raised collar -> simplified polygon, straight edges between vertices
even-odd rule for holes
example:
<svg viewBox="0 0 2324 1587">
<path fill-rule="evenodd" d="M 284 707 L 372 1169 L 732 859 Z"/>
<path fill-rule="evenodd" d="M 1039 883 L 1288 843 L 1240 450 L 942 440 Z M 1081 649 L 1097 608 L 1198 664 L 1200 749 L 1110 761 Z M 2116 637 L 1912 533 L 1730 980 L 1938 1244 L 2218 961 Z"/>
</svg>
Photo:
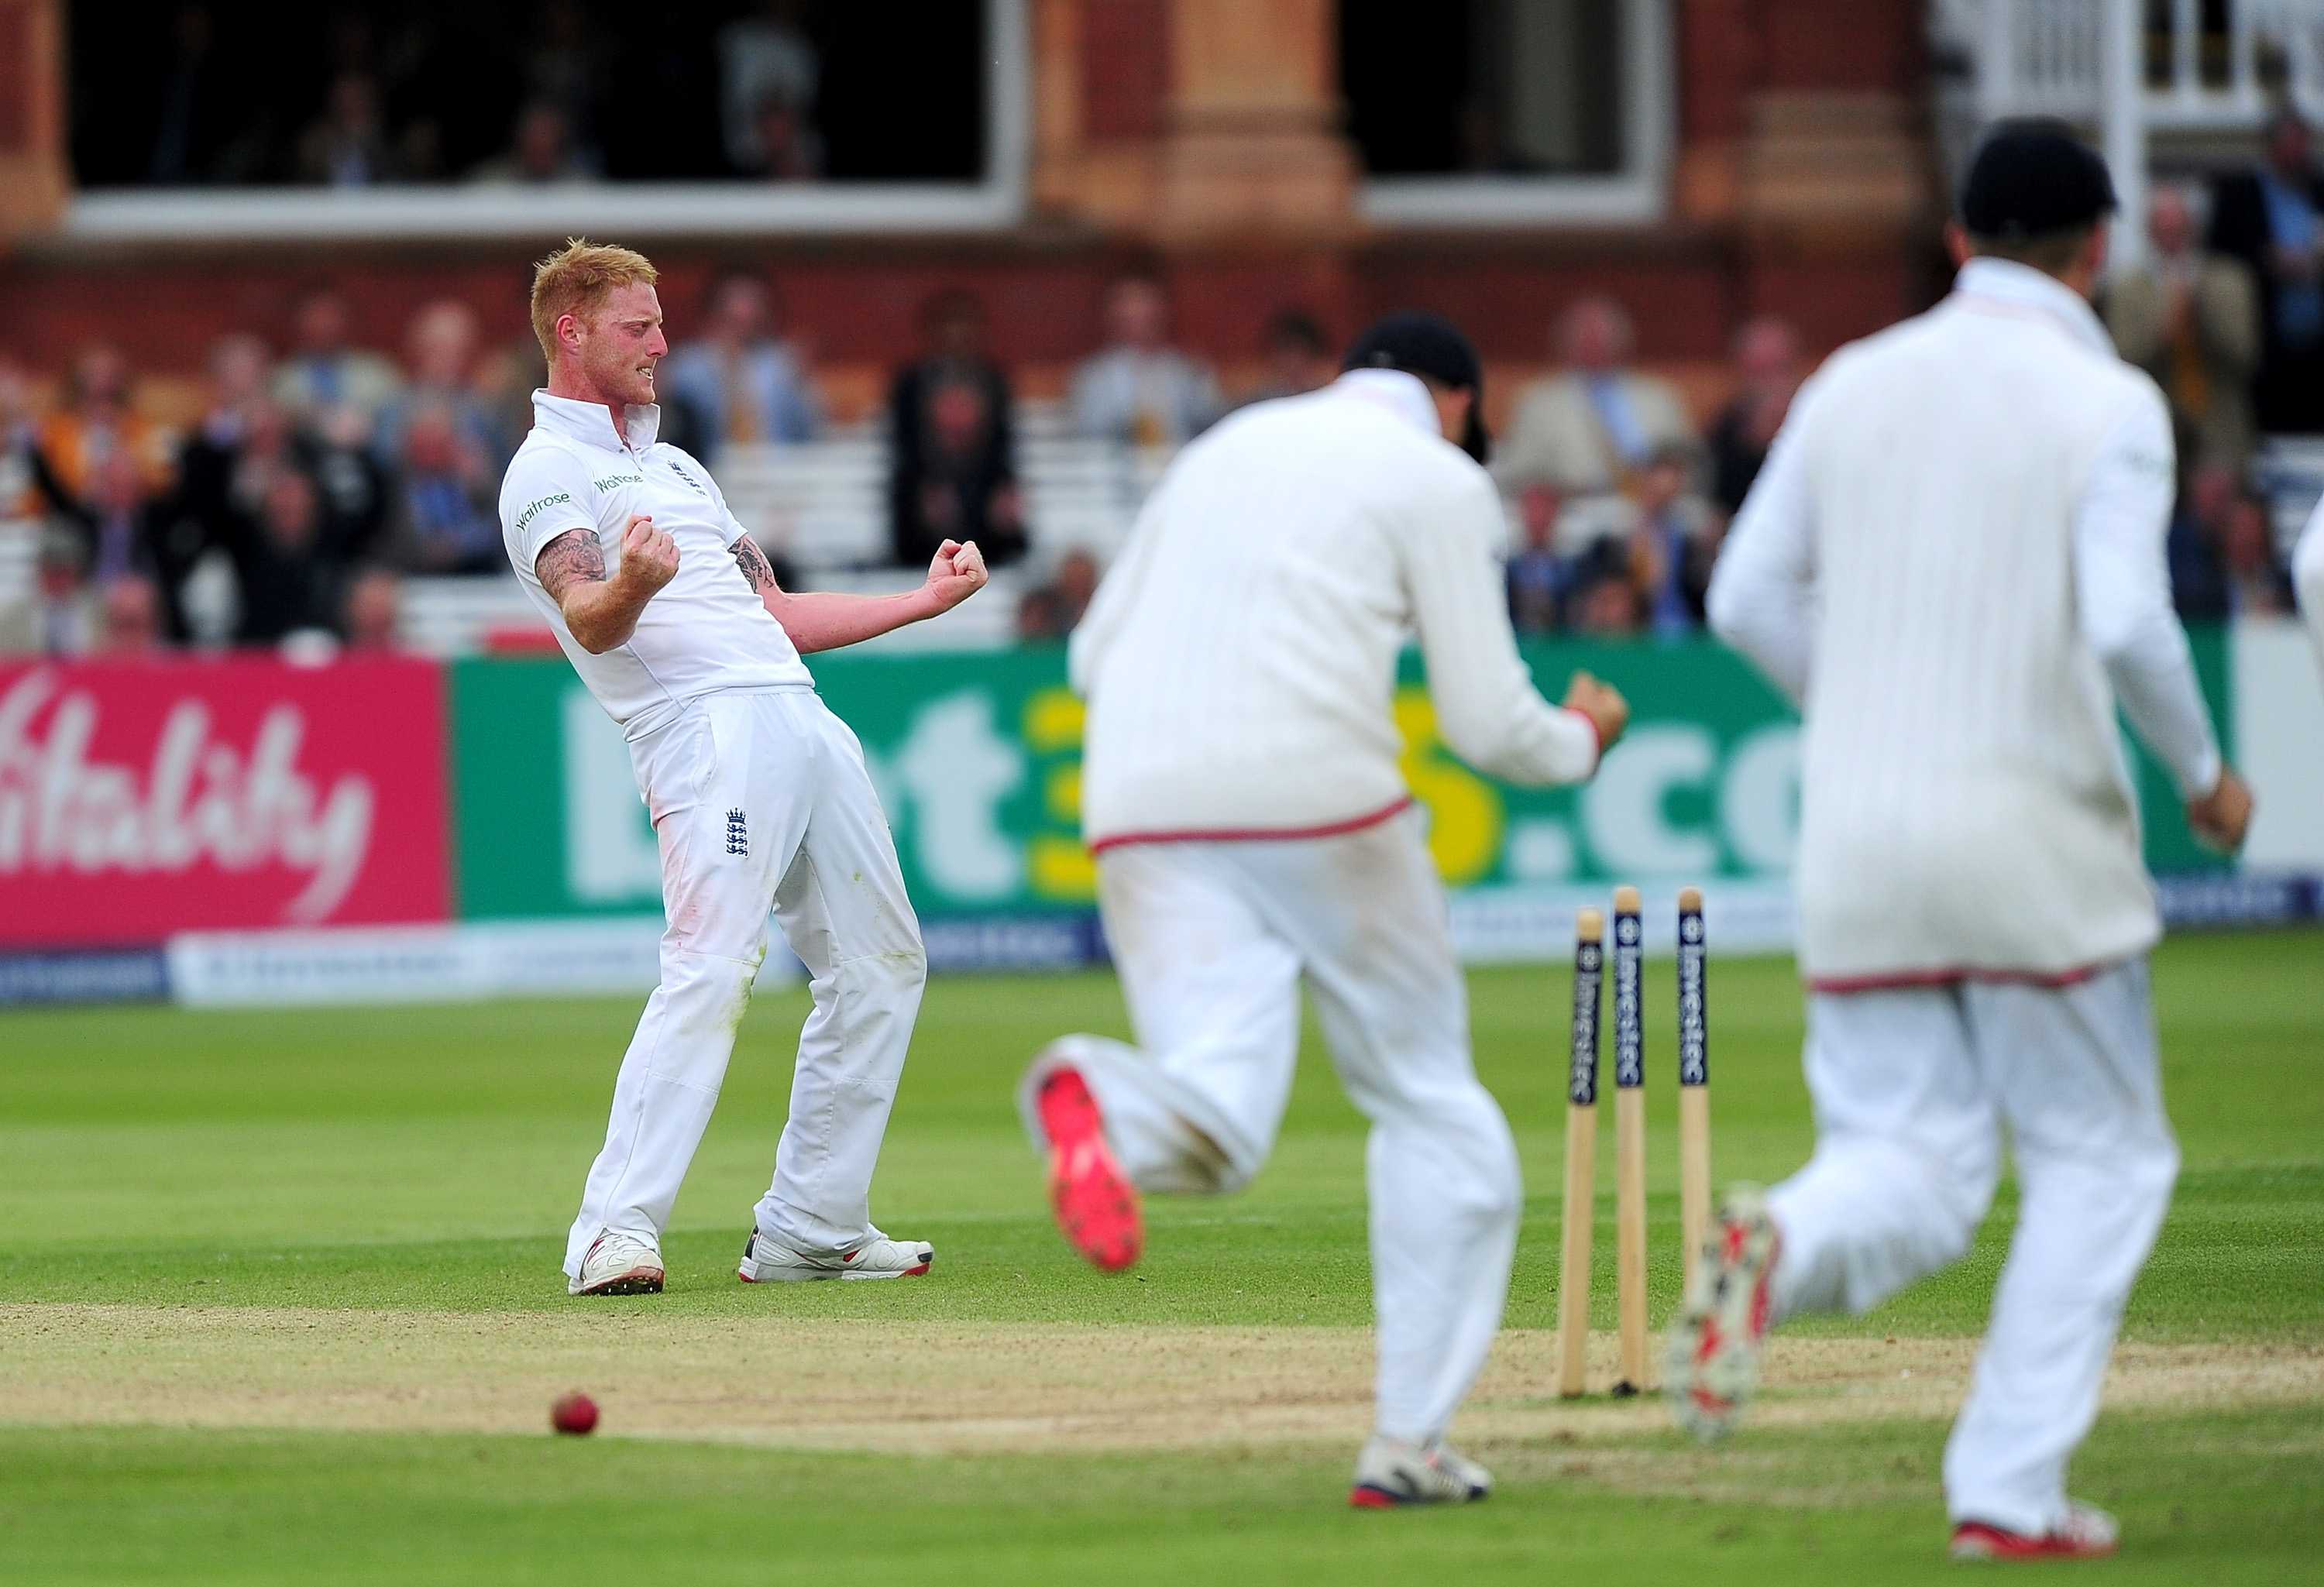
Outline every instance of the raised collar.
<svg viewBox="0 0 2324 1587">
<path fill-rule="evenodd" d="M 2022 311 L 2038 312 L 2056 321 L 2072 336 L 2094 350 L 2114 356 L 2116 350 L 2112 339 L 2089 302 L 2057 279 L 2030 266 L 2002 259 L 1978 256 L 1963 264 L 1955 281 L 1956 295 Z"/>
<path fill-rule="evenodd" d="M 554 433 L 613 452 L 624 449 L 623 437 L 614 429 L 607 405 L 554 396 L 544 389 L 537 389 L 532 395 L 536 424 Z M 658 404 L 632 404 L 625 413 L 629 449 L 641 452 L 653 445 L 658 430 L 659 410 Z"/>
<path fill-rule="evenodd" d="M 1442 427 L 1435 404 L 1421 378 L 1401 370 L 1364 368 L 1341 374 L 1330 389 L 1335 393 L 1363 401 L 1382 408 L 1431 436 L 1442 437 Z"/>
</svg>

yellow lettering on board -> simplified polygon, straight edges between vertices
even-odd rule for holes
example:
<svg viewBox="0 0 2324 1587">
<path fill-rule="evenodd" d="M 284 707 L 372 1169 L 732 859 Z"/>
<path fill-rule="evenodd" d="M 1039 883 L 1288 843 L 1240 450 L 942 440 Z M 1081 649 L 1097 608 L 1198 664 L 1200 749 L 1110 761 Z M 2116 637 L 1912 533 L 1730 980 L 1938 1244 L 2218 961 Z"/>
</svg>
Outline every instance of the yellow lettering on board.
<svg viewBox="0 0 2324 1587">
<path fill-rule="evenodd" d="M 1429 845 L 1441 876 L 1449 885 L 1462 885 L 1479 881 L 1489 874 L 1500 853 L 1506 813 L 1499 789 L 1445 752 L 1436 729 L 1433 705 L 1424 687 L 1406 686 L 1397 692 L 1393 715 L 1406 744 L 1399 764 L 1407 786 L 1430 814 Z"/>
</svg>

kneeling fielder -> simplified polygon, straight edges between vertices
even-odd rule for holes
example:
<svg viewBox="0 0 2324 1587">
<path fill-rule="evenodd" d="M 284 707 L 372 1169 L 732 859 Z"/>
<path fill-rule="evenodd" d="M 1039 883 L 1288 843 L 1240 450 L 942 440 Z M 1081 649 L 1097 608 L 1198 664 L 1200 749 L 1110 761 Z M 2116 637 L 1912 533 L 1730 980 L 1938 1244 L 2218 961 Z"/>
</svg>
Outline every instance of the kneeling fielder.
<svg viewBox="0 0 2324 1587">
<path fill-rule="evenodd" d="M 1499 1326 L 1521 1204 L 1517 1154 L 1501 1111 L 1472 1071 L 1462 979 L 1420 817 L 1402 782 L 1390 698 L 1407 623 L 1417 628 L 1443 738 L 1475 766 L 1523 783 L 1583 780 L 1627 717 L 1618 695 L 1579 676 L 1562 711 L 1537 695 L 1515 646 L 1499 575 L 1502 508 L 1483 468 L 1476 355 L 1448 324 L 1407 315 L 1374 328 L 1331 388 L 1248 409 L 1191 446 L 1163 478 L 1073 642 L 1072 675 L 1088 701 L 1084 828 L 1098 857 L 1102 913 L 1142 1051 L 1087 1035 L 1064 1038 L 1035 1061 L 1019 1099 L 1029 1131 L 1050 1152 L 1053 1202 L 1065 1235 L 1102 1268 L 1129 1266 L 1142 1241 L 1136 1190 L 1220 1194 L 1245 1186 L 1268 1157 L 1293 1081 L 1302 982 L 1313 992 L 1340 1077 L 1372 1127 L 1368 1150 L 1371 1251 L 1378 1311 L 1378 1430 L 1357 1463 L 1355 1503 L 1375 1505 L 1482 1498 L 1490 1479 L 1442 1441 Z"/>
<path fill-rule="evenodd" d="M 920 590 L 890 598 L 784 592 L 704 466 L 656 437 L 655 367 L 667 351 L 652 265 L 634 252 L 575 242 L 538 266 L 530 317 L 549 363 L 549 386 L 534 395 L 535 424 L 508 470 L 500 502 L 506 547 L 521 584 L 593 694 L 623 729 L 659 842 L 666 913 L 660 977 L 622 1065 L 604 1145 L 589 1173 L 564 1262 L 573 1294 L 659 1292 L 665 1274 L 659 1240 L 712 1111 L 768 944 L 770 909 L 809 974 L 814 1008 L 800 1036 L 789 1115 L 739 1269 L 745 1280 L 895 1278 L 926 1273 L 934 1253 L 927 1243 L 890 1240 L 870 1223 L 868 1191 L 923 989 L 924 951 L 889 831 L 854 734 L 823 705 L 799 654 L 853 643 L 951 608 L 986 581 L 976 547 L 945 544 Z"/>
</svg>

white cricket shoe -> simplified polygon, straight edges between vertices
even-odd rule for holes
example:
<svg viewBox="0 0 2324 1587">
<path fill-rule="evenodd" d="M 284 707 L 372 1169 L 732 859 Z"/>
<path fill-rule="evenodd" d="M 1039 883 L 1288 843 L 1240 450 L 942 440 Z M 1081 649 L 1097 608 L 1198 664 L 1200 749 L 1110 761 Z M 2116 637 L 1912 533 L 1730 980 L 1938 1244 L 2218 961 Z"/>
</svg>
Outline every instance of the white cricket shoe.
<svg viewBox="0 0 2324 1587">
<path fill-rule="evenodd" d="M 1380 1509 L 1422 1504 L 1467 1503 L 1489 1497 L 1493 1482 L 1486 1469 L 1457 1453 L 1441 1439 L 1423 1445 L 1375 1434 L 1359 1454 L 1350 1501 L 1352 1508 Z"/>
<path fill-rule="evenodd" d="M 1680 1425 L 1706 1443 L 1729 1433 L 1757 1387 L 1770 1316 L 1769 1279 L 1781 1242 L 1760 1188 L 1737 1185 L 1723 1198 L 1698 1257 L 1679 1317 L 1670 1328 L 1665 1391 Z"/>
<path fill-rule="evenodd" d="M 933 1247 L 926 1241 L 895 1241 L 873 1231 L 872 1238 L 850 1251 L 825 1255 L 809 1255 L 783 1245 L 754 1229 L 747 1241 L 736 1274 L 744 1282 L 890 1279 L 927 1275 L 933 1261 Z"/>
<path fill-rule="evenodd" d="M 602 1232 L 586 1251 L 579 1278 L 568 1281 L 568 1293 L 576 1296 L 617 1296 L 662 1292 L 665 1277 L 663 1259 L 656 1242 L 650 1238 L 609 1230 Z"/>
</svg>

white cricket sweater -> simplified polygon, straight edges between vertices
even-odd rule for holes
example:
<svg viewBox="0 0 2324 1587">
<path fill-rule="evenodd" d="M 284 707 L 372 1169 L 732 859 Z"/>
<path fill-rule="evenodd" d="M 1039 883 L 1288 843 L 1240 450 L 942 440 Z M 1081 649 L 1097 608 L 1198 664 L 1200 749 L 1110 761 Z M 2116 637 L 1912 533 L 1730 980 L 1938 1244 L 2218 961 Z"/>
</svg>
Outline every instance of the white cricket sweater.
<svg viewBox="0 0 2324 1587">
<path fill-rule="evenodd" d="M 2119 360 L 2088 303 L 2055 280 L 2004 261 L 1975 260 L 1934 310 L 1840 351 L 1803 390 L 1726 545 L 1710 592 L 1713 626 L 1803 702 L 1803 814 L 1795 880 L 1803 973 L 1825 991 L 1986 977 L 2058 982 L 2145 950 L 2161 930 L 2115 716 L 2116 697 L 2190 796 L 2214 786 L 2221 763 L 2170 597 L 2163 549 L 2174 475 L 2167 409 L 2153 381 Z"/>
<path fill-rule="evenodd" d="M 2319 662 L 2324 662 L 2324 502 L 2319 502 L 2294 549 L 2292 568 L 2298 604 L 2319 655 Z"/>
<path fill-rule="evenodd" d="M 1225 420 L 1184 451 L 1157 485 L 1120 558 L 1106 577 L 1071 646 L 1072 679 L 1088 701 L 1083 783 L 1084 831 L 1093 846 L 1167 839 L 1322 835 L 1386 817 L 1410 801 L 1398 764 L 1403 742 L 1391 713 L 1397 660 L 1409 629 L 1417 629 L 1440 733 L 1450 748 L 1482 771 L 1526 784 L 1580 780 L 1595 770 L 1598 744 L 1588 719 L 1542 699 L 1517 652 L 1505 604 L 1499 556 L 1507 533 L 1497 491 L 1486 472 L 1440 435 L 1434 407 L 1420 380 L 1396 371 L 1358 371 L 1312 394 L 1259 403 Z"/>
</svg>

